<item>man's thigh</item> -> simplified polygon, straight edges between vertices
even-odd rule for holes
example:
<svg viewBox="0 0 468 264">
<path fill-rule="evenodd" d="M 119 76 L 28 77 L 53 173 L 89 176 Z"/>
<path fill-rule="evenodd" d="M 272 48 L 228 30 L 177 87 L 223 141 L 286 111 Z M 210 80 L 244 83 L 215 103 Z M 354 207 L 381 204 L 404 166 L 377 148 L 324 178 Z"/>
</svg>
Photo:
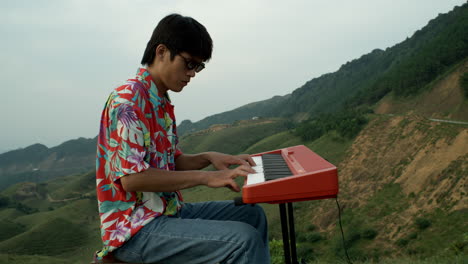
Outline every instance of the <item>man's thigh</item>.
<svg viewBox="0 0 468 264">
<path fill-rule="evenodd" d="M 262 208 L 257 205 L 249 205 L 235 206 L 233 201 L 217 201 L 213 202 L 187 203 L 181 208 L 180 217 L 183 219 L 198 219 L 214 220 L 229 221 L 237 221 L 249 224 L 258 229 L 268 228 L 267 227 L 266 217 Z M 258 231 L 263 232 L 263 229 Z"/>
<path fill-rule="evenodd" d="M 228 258 L 237 259 L 232 263 L 244 263 L 243 258 L 248 258 L 247 253 L 239 253 L 245 251 L 245 247 L 254 247 L 256 251 L 262 252 L 263 248 L 263 244 L 259 232 L 251 225 L 239 221 L 221 220 L 210 220 L 199 218 L 191 219 L 173 217 L 161 216 L 149 223 L 144 227 L 130 240 L 121 248 L 115 251 L 116 257 L 127 262 L 162 263 L 219 263 L 227 261 Z"/>
</svg>

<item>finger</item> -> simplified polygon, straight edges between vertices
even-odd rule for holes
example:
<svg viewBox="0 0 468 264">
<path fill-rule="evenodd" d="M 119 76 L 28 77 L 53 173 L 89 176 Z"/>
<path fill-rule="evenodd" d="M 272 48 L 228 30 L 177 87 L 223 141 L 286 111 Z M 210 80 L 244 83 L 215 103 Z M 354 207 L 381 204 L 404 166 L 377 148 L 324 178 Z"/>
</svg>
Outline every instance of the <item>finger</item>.
<svg viewBox="0 0 468 264">
<path fill-rule="evenodd" d="M 212 165 L 218 170 L 225 170 L 230 169 L 224 164 L 218 164 L 215 166 L 216 165 Z"/>
<path fill-rule="evenodd" d="M 256 171 L 249 165 L 241 165 L 243 166 L 238 167 L 242 170 L 248 173 L 256 173 Z"/>
<path fill-rule="evenodd" d="M 250 155 L 246 154 L 241 154 L 236 156 L 238 157 L 238 158 L 249 163 L 251 163 L 248 161 L 252 159 L 251 158 Z"/>
<path fill-rule="evenodd" d="M 236 176 L 235 177 L 239 176 L 246 177 L 249 175 L 247 174 L 255 173 L 255 170 L 250 167 L 251 166 L 246 165 L 242 165 L 242 166 L 237 167 L 235 173 Z"/>
<path fill-rule="evenodd" d="M 230 159 L 230 164 L 233 165 L 248 165 L 248 164 L 245 160 L 240 158 L 241 157 L 234 157 L 231 161 Z"/>
<path fill-rule="evenodd" d="M 232 181 L 228 184 L 228 188 L 229 188 L 234 191 L 236 192 L 240 192 L 240 188 L 237 184 L 236 182 Z"/>
<path fill-rule="evenodd" d="M 255 162 L 249 154 L 247 157 L 247 159 L 248 163 L 252 166 L 256 166 L 256 163 Z"/>
</svg>

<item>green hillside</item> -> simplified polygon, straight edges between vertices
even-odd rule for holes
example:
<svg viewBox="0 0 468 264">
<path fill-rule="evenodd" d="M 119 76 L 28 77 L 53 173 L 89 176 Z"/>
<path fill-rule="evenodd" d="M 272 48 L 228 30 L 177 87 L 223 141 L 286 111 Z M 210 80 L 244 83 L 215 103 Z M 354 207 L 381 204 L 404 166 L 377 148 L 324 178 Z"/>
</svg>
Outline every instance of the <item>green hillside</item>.
<svg viewBox="0 0 468 264">
<path fill-rule="evenodd" d="M 9 205 L 0 206 L 0 218 L 3 223 L 0 227 L 1 238 L 0 242 L 1 262 L 7 258 L 18 262 L 5 262 L 9 263 L 81 263 L 89 261 L 94 251 L 100 247 L 99 224 L 96 197 L 94 193 L 95 186 L 83 183 L 89 182 L 90 176 L 94 176 L 94 172 L 89 174 L 78 175 L 61 178 L 40 184 L 44 195 L 23 198 L 20 202 L 14 199 L 20 193 L 24 191 L 24 186 L 37 185 L 33 183 L 20 183 L 0 193 L 0 197 L 7 197 L 11 200 Z M 30 188 L 26 189 L 33 193 L 38 189 Z M 24 213 L 24 207 L 33 209 Z M 82 195 L 88 193 L 93 195 Z M 54 256 L 49 258 L 46 256 Z"/>
<path fill-rule="evenodd" d="M 97 138 L 92 139 L 80 138 L 79 139 L 71 140 L 65 142 L 56 147 L 50 148 L 40 144 L 35 144 L 23 149 L 15 150 L 0 154 L 0 190 L 4 189 L 16 183 L 28 181 L 31 182 L 43 182 L 53 178 L 76 173 L 84 173 L 94 168 L 95 164 L 94 162 L 96 149 Z"/>
<path fill-rule="evenodd" d="M 186 135 L 181 138 L 179 147 L 184 151 L 190 153 L 197 153 L 209 150 L 233 154 L 243 151 L 260 140 L 288 129 L 288 121 L 281 119 L 265 119 L 261 119 L 248 121 L 240 121 L 228 126 L 215 126 L 210 129 Z"/>
</svg>

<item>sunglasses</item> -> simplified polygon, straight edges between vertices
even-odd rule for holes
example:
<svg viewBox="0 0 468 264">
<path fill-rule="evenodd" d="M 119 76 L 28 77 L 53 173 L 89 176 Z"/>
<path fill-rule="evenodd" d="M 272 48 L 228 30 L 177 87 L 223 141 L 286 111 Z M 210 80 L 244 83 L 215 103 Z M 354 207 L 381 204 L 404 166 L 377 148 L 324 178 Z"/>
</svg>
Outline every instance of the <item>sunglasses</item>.
<svg viewBox="0 0 468 264">
<path fill-rule="evenodd" d="M 184 59 L 186 66 L 188 70 L 194 70 L 198 73 L 199 72 L 205 68 L 205 64 L 202 62 L 199 63 L 195 62 L 192 60 L 185 57 L 180 54 L 177 54 Z"/>
</svg>

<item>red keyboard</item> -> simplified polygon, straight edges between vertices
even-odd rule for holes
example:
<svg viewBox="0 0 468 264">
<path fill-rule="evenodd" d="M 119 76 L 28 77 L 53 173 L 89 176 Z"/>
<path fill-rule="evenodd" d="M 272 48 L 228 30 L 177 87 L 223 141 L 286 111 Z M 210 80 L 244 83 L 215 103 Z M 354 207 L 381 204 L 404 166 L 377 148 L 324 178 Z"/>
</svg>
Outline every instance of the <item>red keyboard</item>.
<svg viewBox="0 0 468 264">
<path fill-rule="evenodd" d="M 257 164 L 254 168 L 257 173 L 248 175 L 242 190 L 242 199 L 243 203 L 281 203 L 310 200 L 333 198 L 337 196 L 338 192 L 338 176 L 336 167 L 303 145 L 300 145 L 251 155 Z"/>
</svg>

